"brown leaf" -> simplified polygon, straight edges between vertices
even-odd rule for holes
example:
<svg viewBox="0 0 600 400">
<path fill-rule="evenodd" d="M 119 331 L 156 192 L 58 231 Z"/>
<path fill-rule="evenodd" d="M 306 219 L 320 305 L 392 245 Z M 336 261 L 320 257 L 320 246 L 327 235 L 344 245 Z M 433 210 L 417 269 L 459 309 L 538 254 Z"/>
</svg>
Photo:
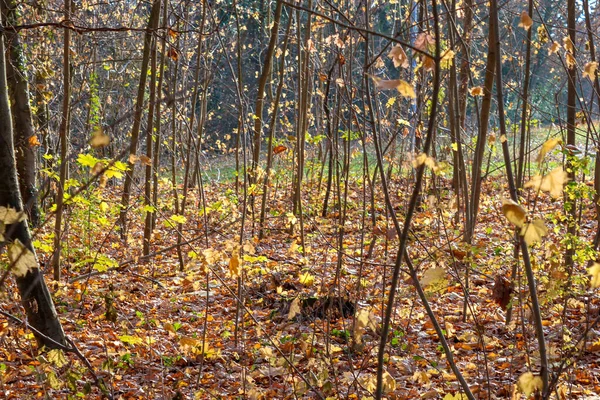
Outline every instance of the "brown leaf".
<svg viewBox="0 0 600 400">
<path fill-rule="evenodd" d="M 287 150 L 287 147 L 282 145 L 279 145 L 273 148 L 273 152 L 274 154 L 278 154 L 283 152 Z"/>
<path fill-rule="evenodd" d="M 403 68 L 407 68 L 409 65 L 407 56 L 403 49 L 400 45 L 395 45 L 391 50 L 389 54 L 388 55 L 389 58 L 391 58 L 396 68 L 402 67 Z"/>
<path fill-rule="evenodd" d="M 493 301 L 499 305 L 505 312 L 510 301 L 513 290 L 508 279 L 503 276 L 499 274 L 495 277 L 493 290 L 492 293 L 492 297 Z"/>
</svg>

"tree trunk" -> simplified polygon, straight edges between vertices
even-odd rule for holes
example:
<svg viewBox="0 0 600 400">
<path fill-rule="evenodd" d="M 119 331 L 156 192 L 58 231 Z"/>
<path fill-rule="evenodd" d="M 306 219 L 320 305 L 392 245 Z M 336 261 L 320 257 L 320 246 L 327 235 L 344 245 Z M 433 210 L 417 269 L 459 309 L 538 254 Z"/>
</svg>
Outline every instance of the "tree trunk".
<svg viewBox="0 0 600 400">
<path fill-rule="evenodd" d="M 51 348 L 56 348 L 66 344 L 65 336 L 54 307 L 53 302 L 38 265 L 34 249 L 31 242 L 31 236 L 26 221 L 10 220 L 8 213 L 4 213 L 2 222 L 4 241 L 8 246 L 13 271 L 27 316 L 28 323 L 42 335 L 35 333 L 38 344 Z M 11 117 L 7 88 L 4 37 L 0 28 L 0 210 L 15 210 L 20 213 L 24 210 L 18 186 Z"/>
<path fill-rule="evenodd" d="M 19 35 L 15 31 L 6 33 L 8 52 L 7 56 L 9 61 L 6 65 L 7 78 L 14 126 L 14 142 L 19 186 L 23 203 L 31 223 L 35 227 L 39 225 L 40 217 L 37 201 L 36 176 L 36 164 L 35 153 L 30 141 L 35 136 L 33 127 L 31 110 L 29 102 L 28 89 L 28 83 L 24 72 L 24 62 Z M 1 5 L 3 22 L 8 25 L 18 25 L 18 17 L 15 0 L 2 0 Z"/>
</svg>

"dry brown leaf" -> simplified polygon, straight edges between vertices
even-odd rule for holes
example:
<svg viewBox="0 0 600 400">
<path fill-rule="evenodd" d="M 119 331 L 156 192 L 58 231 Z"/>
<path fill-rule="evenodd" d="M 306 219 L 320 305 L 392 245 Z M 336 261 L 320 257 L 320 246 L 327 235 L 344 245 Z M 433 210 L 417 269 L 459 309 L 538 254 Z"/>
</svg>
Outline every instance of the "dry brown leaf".
<svg viewBox="0 0 600 400">
<path fill-rule="evenodd" d="M 395 67 L 398 68 L 400 67 L 405 68 L 409 67 L 408 58 L 405 52 L 401 46 L 399 45 L 395 45 L 391 50 L 389 54 L 388 53 L 388 57 L 392 59 L 393 62 Z"/>
</svg>

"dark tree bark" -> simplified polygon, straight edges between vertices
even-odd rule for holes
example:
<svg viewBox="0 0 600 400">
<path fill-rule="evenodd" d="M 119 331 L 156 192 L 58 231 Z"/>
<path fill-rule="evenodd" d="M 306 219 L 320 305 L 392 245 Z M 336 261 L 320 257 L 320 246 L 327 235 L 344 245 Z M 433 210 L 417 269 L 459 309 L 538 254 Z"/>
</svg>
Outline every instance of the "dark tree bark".
<svg viewBox="0 0 600 400">
<path fill-rule="evenodd" d="M 36 176 L 36 164 L 35 153 L 29 139 L 35 136 L 33 126 L 28 93 L 28 82 L 24 73 L 24 63 L 21 44 L 18 33 L 14 31 L 10 31 L 5 34 L 7 51 L 6 57 L 10 60 L 6 63 L 6 70 L 13 121 L 13 127 L 15 152 L 19 186 L 23 203 L 32 226 L 37 227 L 40 221 L 40 216 L 37 201 Z M 2 0 L 0 4 L 4 25 L 18 25 L 18 18 L 15 0 Z"/>
<path fill-rule="evenodd" d="M 38 265 L 29 230 L 26 220 L 21 220 L 10 217 L 6 210 L 23 212 L 23 205 L 18 186 L 11 116 L 7 88 L 4 37 L 0 28 L 0 207 L 2 220 L 0 224 L 0 232 L 3 236 L 3 242 L 8 245 L 9 253 L 12 264 L 11 269 L 15 276 L 16 281 L 27 315 L 28 323 L 43 335 L 35 334 L 39 345 L 44 345 L 50 348 L 58 348 L 58 344 L 65 346 L 66 342 L 64 333 L 54 307 L 53 302 Z"/>
</svg>

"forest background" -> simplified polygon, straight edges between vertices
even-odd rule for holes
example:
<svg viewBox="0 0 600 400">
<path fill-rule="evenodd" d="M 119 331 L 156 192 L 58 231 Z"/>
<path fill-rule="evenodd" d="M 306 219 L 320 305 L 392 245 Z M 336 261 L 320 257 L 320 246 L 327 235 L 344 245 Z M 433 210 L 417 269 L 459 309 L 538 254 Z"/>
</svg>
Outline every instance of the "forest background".
<svg viewBox="0 0 600 400">
<path fill-rule="evenodd" d="M 598 1 L 349 0 L 117 1 L 0 1 L 0 235 L 4 251 L 0 283 L 0 392 L 6 398 L 263 398 L 446 399 L 593 398 L 600 390 L 600 301 L 599 225 L 600 159 L 597 155 L 600 94 L 596 49 L 600 17 Z"/>
</svg>

